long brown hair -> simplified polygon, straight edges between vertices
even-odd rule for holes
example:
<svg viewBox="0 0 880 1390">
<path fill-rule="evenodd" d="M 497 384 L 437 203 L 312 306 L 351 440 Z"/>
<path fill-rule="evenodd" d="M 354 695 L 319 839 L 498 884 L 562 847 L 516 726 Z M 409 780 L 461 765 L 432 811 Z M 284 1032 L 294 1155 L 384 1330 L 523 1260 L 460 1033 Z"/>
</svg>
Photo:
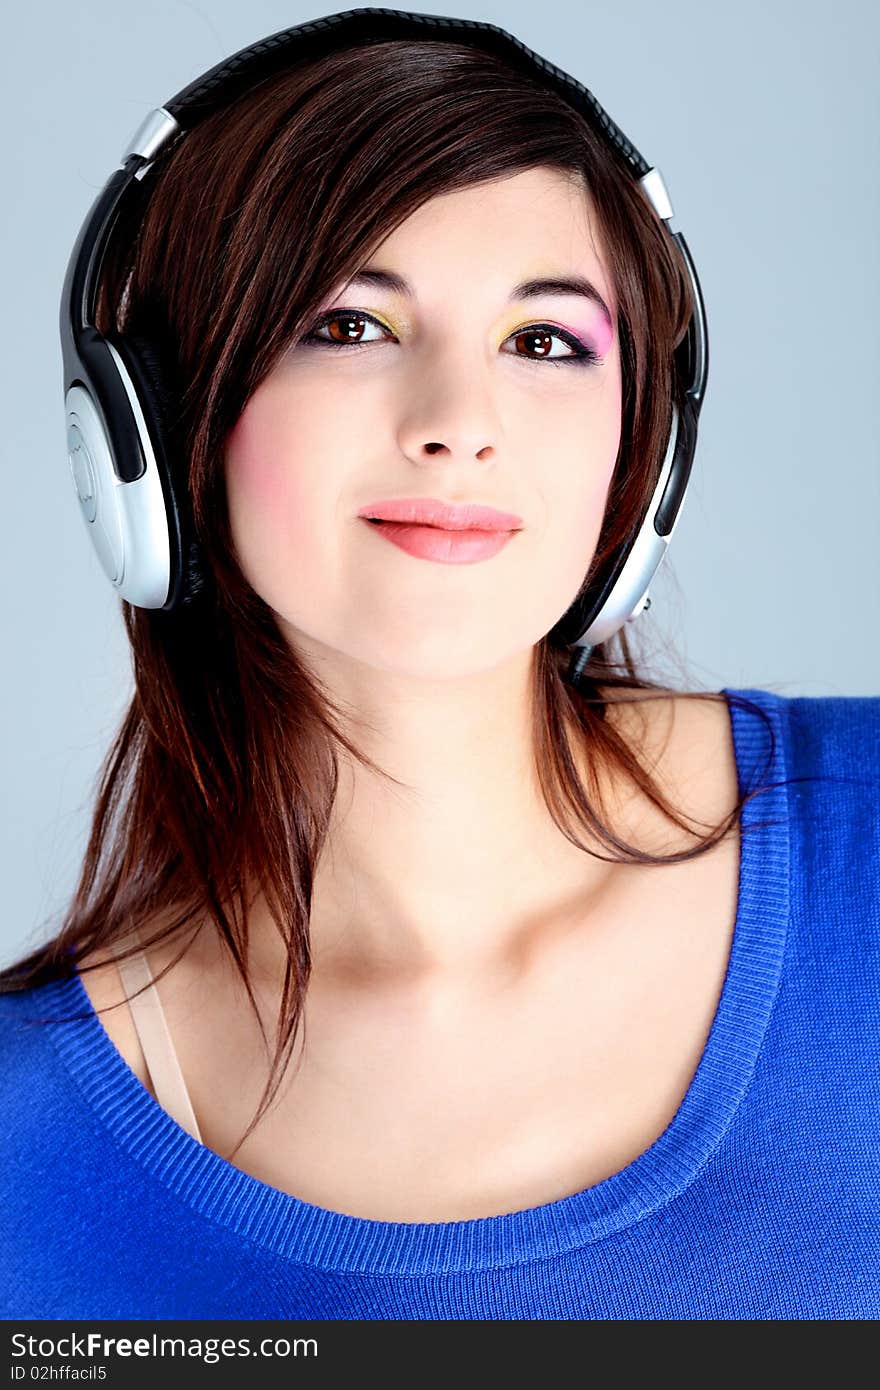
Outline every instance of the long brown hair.
<svg viewBox="0 0 880 1390">
<path fill-rule="evenodd" d="M 342 712 L 281 636 L 274 614 L 242 577 L 231 543 L 221 460 L 226 437 L 256 387 L 286 350 L 308 330 L 329 285 L 348 279 L 389 233 L 429 198 L 542 165 L 582 178 L 599 220 L 618 303 L 623 380 L 623 433 L 602 530 L 585 584 L 642 518 L 659 473 L 674 399 L 682 397 L 673 357 L 692 312 L 690 285 L 671 240 L 628 168 L 562 99 L 495 57 L 462 44 L 388 41 L 340 50 L 266 80 L 197 126 L 163 157 L 138 235 L 105 268 L 97 326 L 150 337 L 173 368 L 178 436 L 188 458 L 190 497 L 206 581 L 196 603 L 169 613 L 121 605 L 133 657 L 134 693 L 100 771 L 91 831 L 76 892 L 53 939 L 0 973 L 0 992 L 21 990 L 70 975 L 83 959 L 141 929 L 145 947 L 211 925 L 226 945 L 260 1021 L 247 969 L 248 885 L 260 887 L 286 943 L 288 958 L 269 1082 L 242 1144 L 276 1095 L 300 1027 L 311 965 L 309 923 L 313 878 L 337 789 L 339 747 L 385 777 L 348 734 Z M 603 718 L 607 701 L 675 693 L 641 674 L 625 630 L 595 648 L 578 688 L 565 681 L 569 654 L 546 637 L 535 645 L 533 668 L 534 750 L 543 794 L 555 822 L 574 844 L 583 825 L 612 850 L 611 862 L 672 864 L 704 854 L 731 830 L 754 789 L 689 850 L 656 857 L 618 838 L 580 778 L 574 749 L 589 746 L 590 761 L 630 778 L 676 825 L 694 835 L 609 719 Z M 722 702 L 724 693 L 680 692 Z"/>
</svg>

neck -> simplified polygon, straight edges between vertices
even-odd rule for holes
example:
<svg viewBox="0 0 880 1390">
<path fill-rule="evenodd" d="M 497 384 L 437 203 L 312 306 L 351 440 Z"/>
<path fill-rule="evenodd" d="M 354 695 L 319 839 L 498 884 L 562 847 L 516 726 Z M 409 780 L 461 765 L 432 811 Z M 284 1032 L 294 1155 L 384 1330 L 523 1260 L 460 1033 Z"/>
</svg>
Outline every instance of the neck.
<svg viewBox="0 0 880 1390">
<path fill-rule="evenodd" d="M 381 685 L 362 682 L 342 692 L 352 706 L 366 712 L 370 736 L 363 750 L 404 786 L 395 785 L 357 763 L 341 759 L 339 786 L 327 838 L 317 865 L 312 892 L 310 934 L 314 975 L 370 982 L 377 979 L 419 980 L 453 978 L 521 961 L 541 934 L 593 910 L 608 886 L 616 867 L 574 845 L 555 823 L 543 799 L 536 771 L 528 663 L 520 661 L 458 681 L 431 683 L 382 675 Z M 282 978 L 284 950 L 263 899 L 257 897 L 249 924 L 257 965 L 267 976 Z M 589 750 L 575 750 L 585 785 L 602 787 L 602 807 L 620 817 L 632 801 L 632 789 L 613 786 L 591 762 Z M 587 837 L 590 848 L 607 858 L 608 847 Z"/>
</svg>

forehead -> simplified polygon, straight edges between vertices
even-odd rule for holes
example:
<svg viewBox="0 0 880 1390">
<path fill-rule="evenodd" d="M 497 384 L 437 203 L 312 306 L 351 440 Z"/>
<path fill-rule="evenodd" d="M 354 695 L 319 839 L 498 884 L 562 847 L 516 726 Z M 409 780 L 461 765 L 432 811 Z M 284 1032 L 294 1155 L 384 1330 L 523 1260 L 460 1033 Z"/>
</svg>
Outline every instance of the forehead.
<svg viewBox="0 0 880 1390">
<path fill-rule="evenodd" d="M 589 192 L 582 179 L 559 170 L 539 167 L 439 195 L 423 203 L 386 237 L 368 260 L 397 270 L 414 284 L 417 293 L 448 285 L 450 278 L 492 295 L 524 278 L 579 273 L 592 281 L 615 313 L 615 300 L 598 219 Z"/>
</svg>

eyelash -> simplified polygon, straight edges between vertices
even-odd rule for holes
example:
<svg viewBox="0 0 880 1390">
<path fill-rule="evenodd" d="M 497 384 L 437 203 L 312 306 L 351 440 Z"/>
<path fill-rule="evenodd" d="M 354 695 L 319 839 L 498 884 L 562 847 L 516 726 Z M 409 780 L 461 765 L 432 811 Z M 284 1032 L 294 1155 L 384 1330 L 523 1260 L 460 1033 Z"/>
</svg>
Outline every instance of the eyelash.
<svg viewBox="0 0 880 1390">
<path fill-rule="evenodd" d="M 581 366 L 600 364 L 603 360 L 597 353 L 564 330 L 551 324 L 535 323 L 520 329 L 510 336 L 515 337 L 532 332 L 543 332 L 559 338 L 573 350 L 570 356 L 551 358 L 533 358 L 517 353 L 510 354 L 522 361 L 543 365 L 557 365 L 570 364 Z M 336 319 L 348 317 L 362 319 L 390 333 L 386 325 L 365 311 L 355 310 L 339 310 L 323 315 L 301 341 L 302 345 L 348 350 L 375 347 L 375 342 L 362 343 L 358 342 L 341 343 L 317 337 L 317 331 Z"/>
</svg>

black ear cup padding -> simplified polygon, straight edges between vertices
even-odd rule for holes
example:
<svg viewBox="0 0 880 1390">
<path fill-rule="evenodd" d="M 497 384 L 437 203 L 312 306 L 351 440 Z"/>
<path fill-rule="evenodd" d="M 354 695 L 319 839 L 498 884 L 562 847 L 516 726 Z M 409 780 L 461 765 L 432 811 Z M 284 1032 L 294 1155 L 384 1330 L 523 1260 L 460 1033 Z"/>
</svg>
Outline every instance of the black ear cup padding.
<svg viewBox="0 0 880 1390">
<path fill-rule="evenodd" d="M 205 588 L 200 546 L 194 536 L 180 441 L 179 418 L 180 410 L 179 393 L 172 382 L 157 345 L 150 338 L 127 332 L 124 341 L 126 364 L 134 379 L 145 410 L 158 427 L 150 430 L 161 471 L 173 551 L 177 532 L 180 538 L 180 560 L 172 563 L 172 593 L 175 588 L 175 571 L 181 570 L 178 597 L 169 607 L 176 607 L 176 602 L 189 603 Z M 163 457 L 159 459 L 159 449 L 164 449 Z"/>
<path fill-rule="evenodd" d="M 168 439 L 173 433 L 172 426 L 177 407 L 174 393 L 156 347 L 150 339 L 134 334 L 125 334 L 125 342 L 130 350 L 126 364 L 137 373 L 137 384 L 140 394 L 147 399 L 151 413 L 159 426 L 162 438 Z M 131 363 L 131 355 L 137 356 L 137 363 Z"/>
</svg>

